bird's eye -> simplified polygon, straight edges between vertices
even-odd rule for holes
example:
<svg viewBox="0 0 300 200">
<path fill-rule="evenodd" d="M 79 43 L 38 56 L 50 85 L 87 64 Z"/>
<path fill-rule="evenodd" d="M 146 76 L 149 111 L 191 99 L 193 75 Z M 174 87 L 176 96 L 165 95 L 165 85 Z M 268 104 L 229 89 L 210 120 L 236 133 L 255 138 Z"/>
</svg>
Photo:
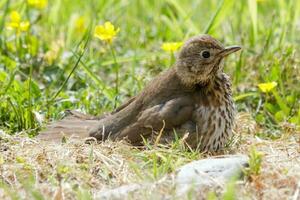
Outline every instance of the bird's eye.
<svg viewBox="0 0 300 200">
<path fill-rule="evenodd" d="M 210 52 L 206 50 L 205 50 L 201 52 L 201 56 L 204 58 L 209 58 L 210 56 Z"/>
</svg>

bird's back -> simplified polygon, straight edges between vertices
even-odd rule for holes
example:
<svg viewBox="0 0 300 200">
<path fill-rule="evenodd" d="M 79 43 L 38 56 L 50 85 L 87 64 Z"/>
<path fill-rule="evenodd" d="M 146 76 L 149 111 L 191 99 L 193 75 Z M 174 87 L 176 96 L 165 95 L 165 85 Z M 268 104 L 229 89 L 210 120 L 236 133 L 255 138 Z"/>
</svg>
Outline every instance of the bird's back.
<svg viewBox="0 0 300 200">
<path fill-rule="evenodd" d="M 175 68 L 176 67 L 173 67 L 162 73 L 147 84 L 147 85 L 144 89 L 136 98 L 140 98 L 143 104 L 148 106 L 152 106 L 177 97 L 180 96 L 188 95 L 194 91 L 194 87 L 189 87 L 191 86 L 184 85 L 177 75 Z"/>
</svg>

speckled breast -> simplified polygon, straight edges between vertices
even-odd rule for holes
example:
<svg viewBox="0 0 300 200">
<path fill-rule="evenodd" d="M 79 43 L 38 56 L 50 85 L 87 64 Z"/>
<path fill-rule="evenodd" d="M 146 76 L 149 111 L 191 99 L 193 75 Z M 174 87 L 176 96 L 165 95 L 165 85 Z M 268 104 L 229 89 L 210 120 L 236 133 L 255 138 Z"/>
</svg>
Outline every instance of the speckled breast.
<svg viewBox="0 0 300 200">
<path fill-rule="evenodd" d="M 232 129 L 234 121 L 235 109 L 232 97 L 231 86 L 230 81 L 227 75 L 221 73 L 221 76 L 217 77 L 214 82 L 210 89 L 204 92 L 200 91 L 196 95 L 197 103 L 195 106 L 195 110 L 193 113 L 193 120 L 196 125 L 196 130 L 189 140 L 192 146 L 198 145 L 202 149 L 210 151 L 215 151 L 225 146 L 225 145 L 232 134 Z"/>
</svg>

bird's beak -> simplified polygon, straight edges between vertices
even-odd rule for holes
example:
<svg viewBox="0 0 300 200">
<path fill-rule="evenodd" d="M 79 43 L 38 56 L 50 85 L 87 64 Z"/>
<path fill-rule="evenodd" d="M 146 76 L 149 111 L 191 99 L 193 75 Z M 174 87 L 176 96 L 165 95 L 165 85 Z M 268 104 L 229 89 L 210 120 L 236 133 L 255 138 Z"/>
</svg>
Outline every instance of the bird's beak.
<svg viewBox="0 0 300 200">
<path fill-rule="evenodd" d="M 222 57 L 224 57 L 228 56 L 228 55 L 240 50 L 242 48 L 239 46 L 229 46 L 231 47 L 227 47 L 218 54 Z"/>
</svg>

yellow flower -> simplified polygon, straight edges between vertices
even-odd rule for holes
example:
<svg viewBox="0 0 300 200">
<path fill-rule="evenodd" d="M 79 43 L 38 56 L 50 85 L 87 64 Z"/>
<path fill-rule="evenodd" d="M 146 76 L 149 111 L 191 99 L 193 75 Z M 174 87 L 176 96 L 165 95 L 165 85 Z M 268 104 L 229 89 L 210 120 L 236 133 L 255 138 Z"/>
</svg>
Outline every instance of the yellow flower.
<svg viewBox="0 0 300 200">
<path fill-rule="evenodd" d="M 18 28 L 21 21 L 21 18 L 20 14 L 16 11 L 12 11 L 10 14 L 10 22 L 6 25 L 8 29 L 14 29 Z"/>
<path fill-rule="evenodd" d="M 94 33 L 94 36 L 98 38 L 103 41 L 105 41 L 109 43 L 111 43 L 114 38 L 115 38 L 117 34 L 120 30 L 119 28 L 115 29 L 114 25 L 110 22 L 105 22 L 104 25 L 100 25 L 96 26 Z"/>
<path fill-rule="evenodd" d="M 20 32 L 24 32 L 28 31 L 30 26 L 30 22 L 28 21 L 21 21 L 21 17 L 19 13 L 16 11 L 12 11 L 10 14 L 10 22 L 6 24 L 6 27 L 11 30 L 16 30 L 17 34 L 20 34 Z"/>
<path fill-rule="evenodd" d="M 19 28 L 21 29 L 19 30 L 25 32 L 28 31 L 30 25 L 29 21 L 25 21 L 21 22 Z"/>
<path fill-rule="evenodd" d="M 174 52 L 179 49 L 182 45 L 184 43 L 180 42 L 170 42 L 166 43 L 163 43 L 161 47 L 164 51 L 170 52 Z"/>
<path fill-rule="evenodd" d="M 82 33 L 83 31 L 84 33 L 85 27 L 85 22 L 86 24 L 85 19 L 82 15 L 81 17 L 78 17 L 75 21 L 75 28 L 76 32 Z"/>
<path fill-rule="evenodd" d="M 21 22 L 21 18 L 20 14 L 16 11 L 12 11 L 10 14 L 10 18 L 11 22 L 16 23 L 20 23 Z"/>
<path fill-rule="evenodd" d="M 277 82 L 273 82 L 275 81 L 271 82 L 258 84 L 259 89 L 264 93 L 270 92 L 272 90 L 277 86 Z"/>
<path fill-rule="evenodd" d="M 48 4 L 48 0 L 27 0 L 28 5 L 35 8 L 40 9 L 44 9 Z"/>
</svg>

